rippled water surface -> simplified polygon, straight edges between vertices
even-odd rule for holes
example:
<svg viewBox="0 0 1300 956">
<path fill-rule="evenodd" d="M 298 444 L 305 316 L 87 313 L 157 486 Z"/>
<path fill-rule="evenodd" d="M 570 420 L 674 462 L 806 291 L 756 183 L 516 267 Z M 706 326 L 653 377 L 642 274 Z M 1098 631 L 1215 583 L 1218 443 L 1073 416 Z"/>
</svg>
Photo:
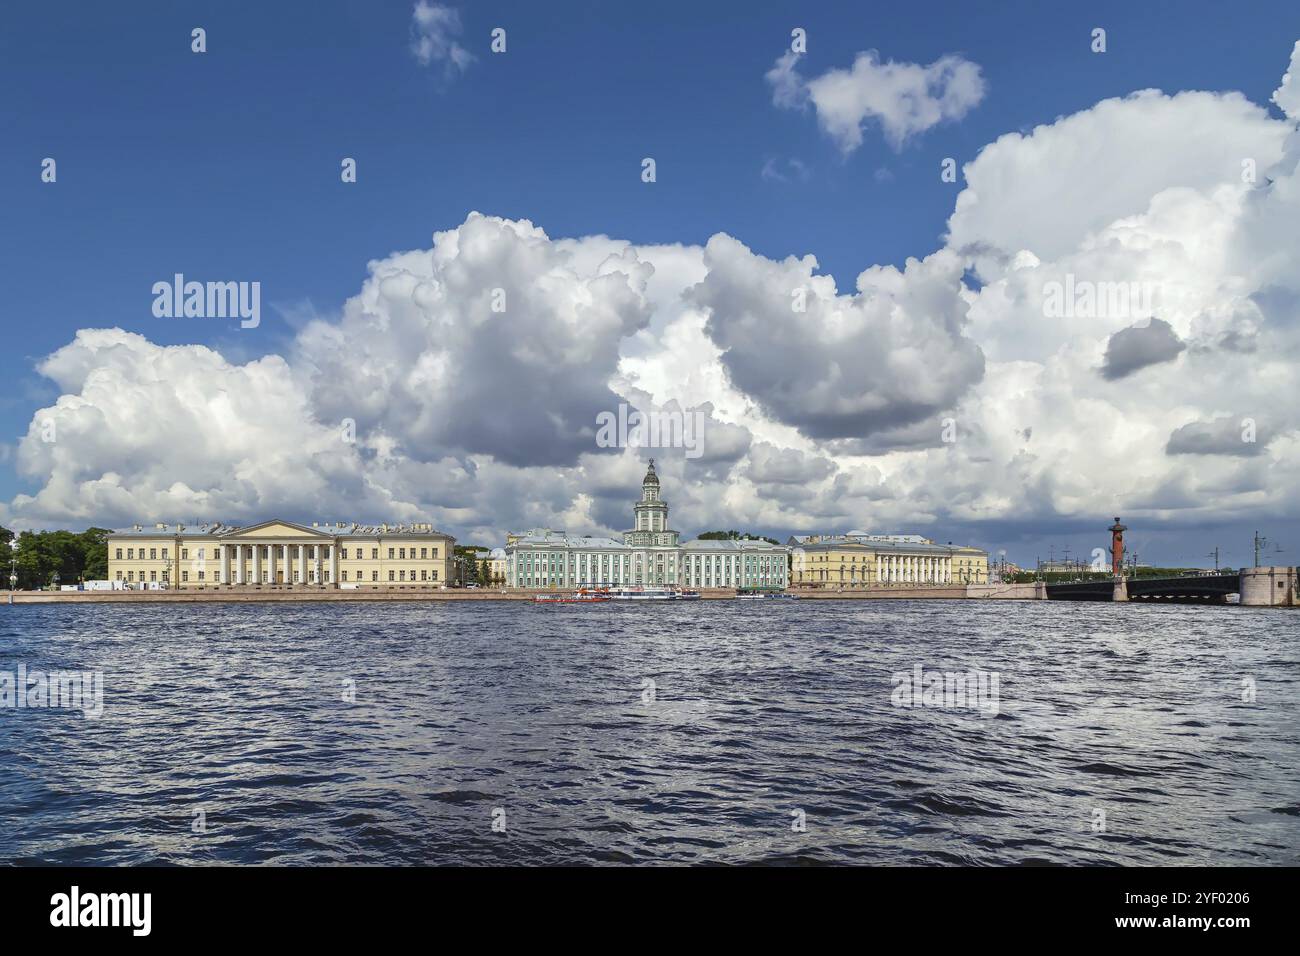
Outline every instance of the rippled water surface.
<svg viewBox="0 0 1300 956">
<path fill-rule="evenodd" d="M 1300 864 L 1300 614 L 1282 610 L 1056 603 L 803 601 L 541 607 L 511 603 L 0 607 L 0 670 L 82 668 L 104 671 L 104 715 L 94 720 L 72 711 L 0 709 L 0 860 L 33 863 L 732 863 L 1013 864 L 1017 863 Z M 999 674 L 998 713 L 891 706 L 892 675 L 919 665 L 929 670 L 985 670 Z"/>
</svg>

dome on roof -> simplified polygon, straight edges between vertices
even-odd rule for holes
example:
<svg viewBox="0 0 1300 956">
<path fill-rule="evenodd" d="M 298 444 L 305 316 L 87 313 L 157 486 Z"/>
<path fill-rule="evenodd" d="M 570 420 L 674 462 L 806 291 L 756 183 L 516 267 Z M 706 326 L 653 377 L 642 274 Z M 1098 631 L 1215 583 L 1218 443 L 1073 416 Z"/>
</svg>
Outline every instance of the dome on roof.
<svg viewBox="0 0 1300 956">
<path fill-rule="evenodd" d="M 659 480 L 655 471 L 654 462 L 653 458 L 649 460 L 648 472 L 643 480 L 643 486 L 650 484 L 657 485 L 659 484 Z"/>
</svg>

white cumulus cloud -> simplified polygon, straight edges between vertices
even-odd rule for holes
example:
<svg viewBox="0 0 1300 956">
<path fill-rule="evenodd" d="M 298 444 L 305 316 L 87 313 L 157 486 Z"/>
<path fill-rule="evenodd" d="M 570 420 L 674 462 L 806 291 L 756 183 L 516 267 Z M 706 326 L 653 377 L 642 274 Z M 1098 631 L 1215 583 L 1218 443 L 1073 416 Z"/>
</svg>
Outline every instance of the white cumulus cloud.
<svg viewBox="0 0 1300 956">
<path fill-rule="evenodd" d="M 773 91 L 773 103 L 784 108 L 813 107 L 819 124 L 845 154 L 861 146 L 865 129 L 871 122 L 878 123 L 890 145 L 898 151 L 908 140 L 942 122 L 961 119 L 983 99 L 987 86 L 978 65 L 958 55 L 946 55 L 927 65 L 881 60 L 876 50 L 858 53 L 849 69 L 834 68 L 807 80 L 796 69 L 801 56 L 790 51 L 780 57 L 765 76 Z"/>
<path fill-rule="evenodd" d="M 476 59 L 459 41 L 462 28 L 459 12 L 455 8 L 424 0 L 418 0 L 413 9 L 411 27 L 410 50 L 420 64 L 427 66 L 440 66 L 447 77 L 462 72 Z"/>
</svg>

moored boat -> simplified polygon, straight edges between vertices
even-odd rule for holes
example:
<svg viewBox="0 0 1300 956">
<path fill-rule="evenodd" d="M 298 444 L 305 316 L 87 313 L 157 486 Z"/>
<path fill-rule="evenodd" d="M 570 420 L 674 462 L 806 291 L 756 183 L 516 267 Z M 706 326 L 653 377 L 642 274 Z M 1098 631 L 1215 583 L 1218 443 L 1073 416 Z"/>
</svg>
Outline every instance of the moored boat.
<svg viewBox="0 0 1300 956">
<path fill-rule="evenodd" d="M 612 588 L 608 591 L 610 599 L 620 601 L 640 601 L 675 600 L 677 596 L 673 590 L 667 587 L 651 586 L 629 586 Z"/>
<path fill-rule="evenodd" d="M 538 594 L 534 596 L 534 603 L 541 604 L 582 604 L 607 602 L 611 600 L 610 594 L 603 590 L 590 590 L 583 588 L 572 593 Z"/>
<path fill-rule="evenodd" d="M 657 586 L 642 586 L 638 585 L 613 588 L 609 590 L 610 599 L 624 601 L 657 601 L 700 600 L 700 592 L 677 587 Z"/>
</svg>

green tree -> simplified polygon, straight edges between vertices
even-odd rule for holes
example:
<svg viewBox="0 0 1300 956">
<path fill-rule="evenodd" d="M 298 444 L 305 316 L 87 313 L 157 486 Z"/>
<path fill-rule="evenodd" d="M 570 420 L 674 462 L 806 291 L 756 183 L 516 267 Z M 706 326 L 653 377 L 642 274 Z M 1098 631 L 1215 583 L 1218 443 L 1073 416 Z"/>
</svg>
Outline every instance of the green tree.
<svg viewBox="0 0 1300 956">
<path fill-rule="evenodd" d="M 107 577 L 107 529 L 91 528 L 79 533 L 63 530 L 20 533 L 16 541 L 6 541 L 5 559 L 10 558 L 16 550 L 19 587 L 25 589 L 50 587 L 57 573 L 59 584 L 74 584 L 86 579 L 103 579 Z M 4 571 L 7 586 L 8 567 Z"/>
<path fill-rule="evenodd" d="M 11 560 L 13 555 L 12 542 L 14 537 L 13 532 L 0 525 L 0 575 L 3 579 L 2 584 L 4 588 L 10 587 Z"/>
<path fill-rule="evenodd" d="M 736 530 L 727 531 L 709 531 L 701 533 L 697 536 L 699 540 L 742 540 L 763 541 L 780 545 L 779 541 L 770 537 L 757 535 L 749 533 L 742 533 Z"/>
<path fill-rule="evenodd" d="M 82 552 L 82 573 L 85 580 L 105 580 L 108 576 L 108 553 L 107 538 L 111 531 L 103 528 L 91 527 L 78 536 L 80 540 Z"/>
</svg>

